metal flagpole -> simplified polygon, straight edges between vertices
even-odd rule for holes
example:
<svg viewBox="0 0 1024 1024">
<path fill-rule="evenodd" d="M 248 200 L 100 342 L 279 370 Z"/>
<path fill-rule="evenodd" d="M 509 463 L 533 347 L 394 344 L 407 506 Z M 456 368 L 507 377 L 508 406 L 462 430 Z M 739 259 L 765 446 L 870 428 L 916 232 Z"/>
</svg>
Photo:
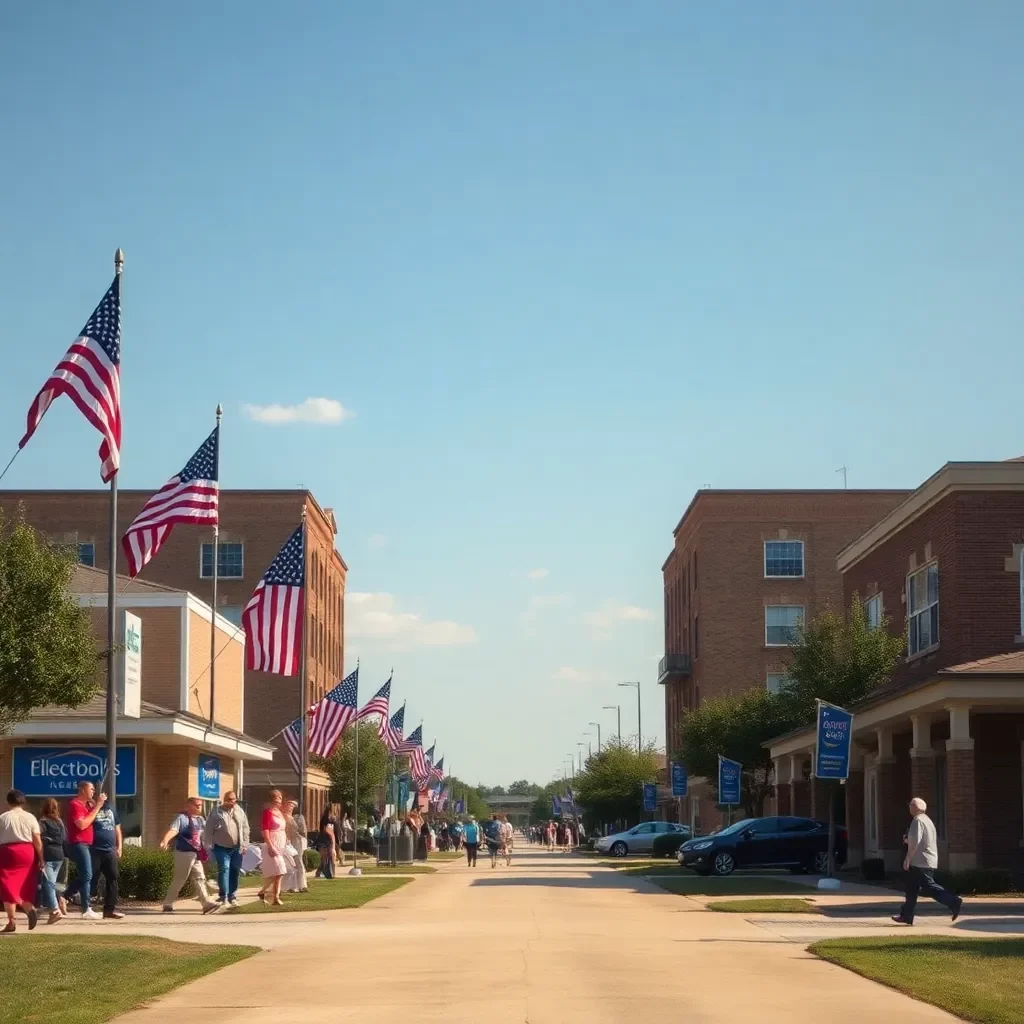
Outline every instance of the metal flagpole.
<svg viewBox="0 0 1024 1024">
<path fill-rule="evenodd" d="M 305 807 L 305 785 L 307 773 L 309 732 L 307 684 L 307 639 L 309 611 L 307 598 L 308 592 L 307 509 L 304 502 L 301 514 L 303 563 L 303 599 L 300 668 L 300 760 L 297 801 L 297 813 L 304 815 Z"/>
<path fill-rule="evenodd" d="M 354 722 L 355 731 L 354 799 L 353 804 L 353 820 L 354 838 L 353 865 L 349 872 L 350 876 L 358 876 L 362 874 L 361 870 L 358 865 L 358 817 L 359 795 L 359 721 Z M 358 708 L 358 678 L 359 660 L 357 659 L 356 694 L 356 705 Z"/>
<path fill-rule="evenodd" d="M 215 700 L 216 630 L 217 598 L 219 566 L 219 496 L 218 499 L 218 522 L 213 525 L 212 591 L 210 649 L 210 729 L 215 728 Z M 216 437 L 214 451 L 214 476 L 219 490 L 219 455 L 221 435 L 222 406 L 219 402 L 216 409 Z"/>
<path fill-rule="evenodd" d="M 107 683 L 106 706 L 107 785 L 108 807 L 116 810 L 117 699 L 116 658 L 115 652 L 117 632 L 117 593 L 116 589 L 117 569 L 117 521 L 118 475 L 116 469 L 110 481 L 109 510 L 109 546 L 107 610 Z M 118 279 L 118 302 L 120 311 L 120 290 L 124 261 L 124 253 L 119 247 L 114 254 L 115 273 Z M 118 323 L 118 346 L 122 342 Z"/>
</svg>

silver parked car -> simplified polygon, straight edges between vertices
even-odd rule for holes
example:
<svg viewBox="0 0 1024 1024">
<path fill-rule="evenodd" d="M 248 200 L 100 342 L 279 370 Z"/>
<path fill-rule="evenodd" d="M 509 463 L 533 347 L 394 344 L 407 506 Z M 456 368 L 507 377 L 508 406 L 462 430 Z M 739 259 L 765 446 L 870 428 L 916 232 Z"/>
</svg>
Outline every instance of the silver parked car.
<svg viewBox="0 0 1024 1024">
<path fill-rule="evenodd" d="M 689 827 L 670 822 L 644 822 L 626 831 L 599 838 L 595 841 L 595 851 L 602 853 L 608 853 L 617 857 L 625 857 L 631 854 L 651 854 L 656 836 L 674 832 L 686 838 L 690 837 L 692 831 Z"/>
</svg>

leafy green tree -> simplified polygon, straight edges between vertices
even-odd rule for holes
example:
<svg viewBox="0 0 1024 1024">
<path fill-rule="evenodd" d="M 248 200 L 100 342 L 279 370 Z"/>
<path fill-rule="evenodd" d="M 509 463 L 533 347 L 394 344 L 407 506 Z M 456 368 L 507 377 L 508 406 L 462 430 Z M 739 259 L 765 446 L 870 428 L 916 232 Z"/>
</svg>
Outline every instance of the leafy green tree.
<svg viewBox="0 0 1024 1024">
<path fill-rule="evenodd" d="M 325 770 L 331 779 L 330 799 L 351 808 L 354 802 L 355 736 L 359 729 L 359 820 L 363 822 L 375 807 L 377 787 L 384 785 L 388 776 L 390 756 L 386 747 L 378 735 L 376 723 L 363 720 L 347 728 L 330 759 L 312 759 Z"/>
<path fill-rule="evenodd" d="M 513 796 L 538 796 L 543 788 L 524 779 L 512 783 L 508 788 L 508 795 Z"/>
<path fill-rule="evenodd" d="M 7 733 L 14 724 L 27 718 L 35 708 L 53 705 L 76 707 L 91 698 L 102 683 L 97 677 L 98 652 L 87 612 L 70 597 L 69 591 L 76 560 L 71 552 L 48 545 L 32 528 L 19 519 L 10 523 L 0 509 L 0 734 Z"/>
<path fill-rule="evenodd" d="M 530 811 L 530 823 L 545 822 L 552 818 L 552 796 L 564 794 L 567 786 L 572 784 L 560 779 L 552 781 L 543 787 L 536 787 L 540 790 Z"/>
<path fill-rule="evenodd" d="M 447 784 L 451 795 L 448 810 L 451 816 L 454 817 L 454 802 L 458 799 L 466 799 L 466 814 L 475 816 L 479 820 L 489 817 L 491 812 L 489 807 L 479 788 L 468 785 L 456 777 L 449 777 Z"/>
<path fill-rule="evenodd" d="M 658 761 L 653 743 L 647 745 L 638 753 L 634 746 L 615 739 L 606 744 L 600 752 L 592 754 L 587 760 L 583 772 L 577 774 L 574 785 L 576 800 L 583 812 L 585 821 L 589 827 L 619 820 L 634 824 L 643 818 L 642 795 L 642 783 L 657 781 Z"/>
</svg>

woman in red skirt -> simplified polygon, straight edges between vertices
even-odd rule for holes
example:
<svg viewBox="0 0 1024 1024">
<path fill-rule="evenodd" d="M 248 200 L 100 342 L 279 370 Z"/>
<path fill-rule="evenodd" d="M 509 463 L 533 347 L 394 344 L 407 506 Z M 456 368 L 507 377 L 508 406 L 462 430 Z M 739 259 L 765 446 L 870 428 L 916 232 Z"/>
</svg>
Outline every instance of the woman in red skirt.
<svg viewBox="0 0 1024 1024">
<path fill-rule="evenodd" d="M 30 931 L 37 925 L 37 916 L 34 906 L 39 874 L 43 867 L 43 853 L 38 820 L 25 809 L 26 798 L 20 790 L 11 790 L 7 795 L 8 810 L 0 815 L 0 898 L 3 902 L 8 922 L 2 932 L 9 933 L 16 931 L 15 918 L 16 907 L 21 906 L 28 918 Z"/>
</svg>

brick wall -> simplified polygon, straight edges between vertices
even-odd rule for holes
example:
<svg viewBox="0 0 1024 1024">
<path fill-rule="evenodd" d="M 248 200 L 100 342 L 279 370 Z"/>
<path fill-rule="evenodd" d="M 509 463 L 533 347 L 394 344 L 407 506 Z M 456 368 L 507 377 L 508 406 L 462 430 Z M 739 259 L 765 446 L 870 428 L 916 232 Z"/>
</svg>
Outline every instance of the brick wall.
<svg viewBox="0 0 1024 1024">
<path fill-rule="evenodd" d="M 215 721 L 232 729 L 243 731 L 243 701 L 244 645 L 219 628 L 215 644 L 217 653 L 215 678 L 216 690 Z M 193 610 L 188 610 L 189 634 L 188 711 L 207 718 L 210 710 L 210 621 Z"/>
</svg>

